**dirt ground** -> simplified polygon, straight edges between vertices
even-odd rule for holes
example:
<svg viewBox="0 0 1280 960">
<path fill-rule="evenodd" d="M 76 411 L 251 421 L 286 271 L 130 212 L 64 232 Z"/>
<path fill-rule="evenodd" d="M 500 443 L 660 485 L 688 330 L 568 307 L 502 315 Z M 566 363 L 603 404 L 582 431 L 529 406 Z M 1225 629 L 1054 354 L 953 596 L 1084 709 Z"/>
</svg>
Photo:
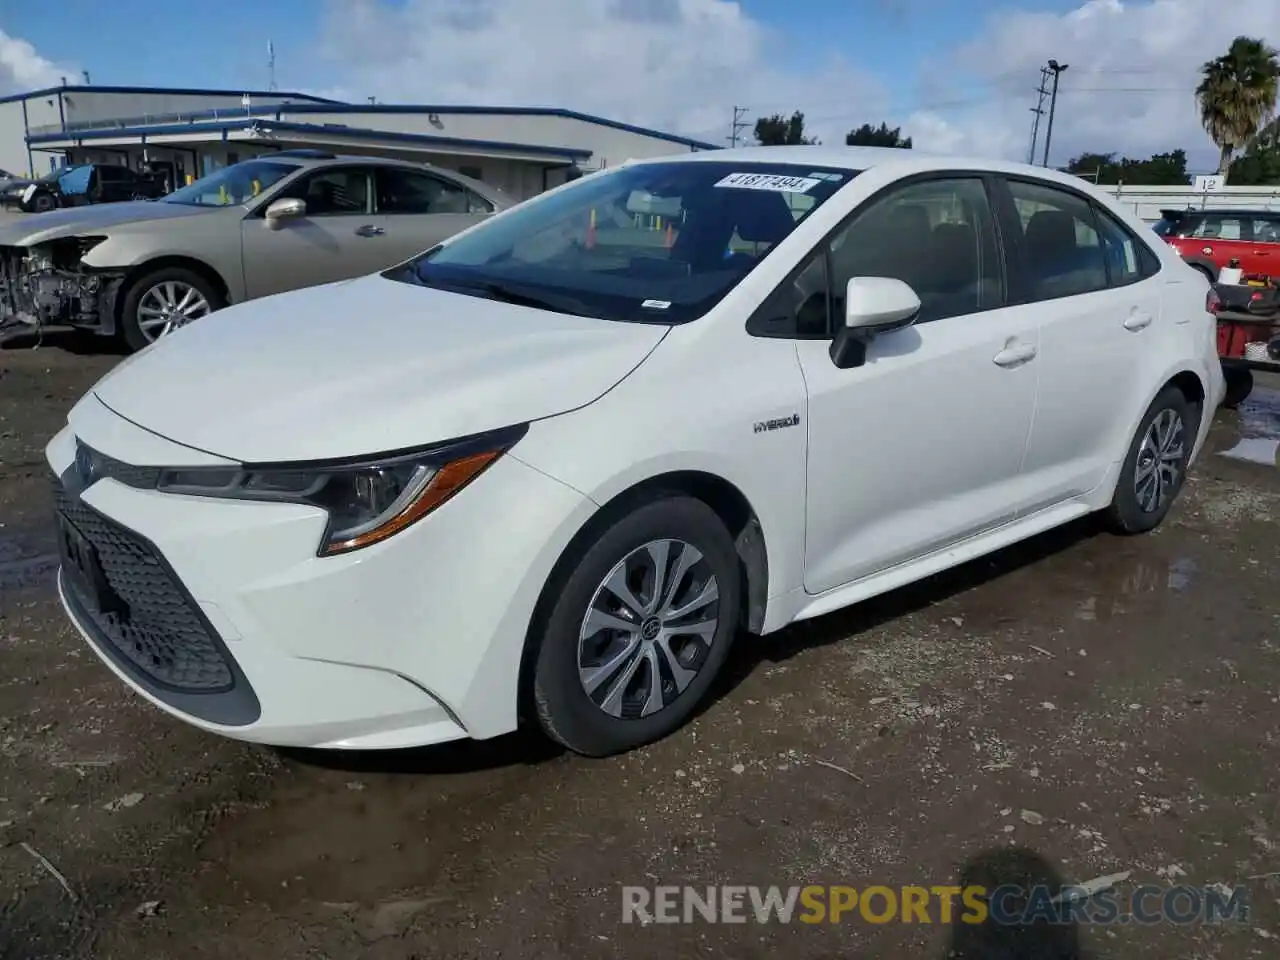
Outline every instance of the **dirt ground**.
<svg viewBox="0 0 1280 960">
<path fill-rule="evenodd" d="M 1155 535 L 1120 540 L 1083 523 L 883 599 L 738 647 L 718 698 L 689 728 L 648 750 L 597 762 L 557 753 L 531 735 L 396 754 L 354 755 L 275 751 L 211 737 L 171 720 L 127 692 L 74 634 L 57 608 L 44 445 L 74 400 L 118 358 L 61 340 L 0 350 L 0 958 L 116 960 L 570 957 L 946 957 L 950 948 L 972 957 L 1258 958 L 1280 956 L 1280 601 L 1280 478 L 1276 466 L 1280 395 L 1263 388 L 1240 413 L 1220 412 L 1207 451 L 1170 519 Z M 962 949 L 944 924 L 622 924 L 623 884 L 948 884 L 963 871 L 1033 873 L 1068 883 L 1129 871 L 1119 891 L 1150 883 L 1245 887 L 1250 916 L 1224 924 L 1085 926 L 1055 930 L 1051 946 L 1006 928 Z"/>
</svg>

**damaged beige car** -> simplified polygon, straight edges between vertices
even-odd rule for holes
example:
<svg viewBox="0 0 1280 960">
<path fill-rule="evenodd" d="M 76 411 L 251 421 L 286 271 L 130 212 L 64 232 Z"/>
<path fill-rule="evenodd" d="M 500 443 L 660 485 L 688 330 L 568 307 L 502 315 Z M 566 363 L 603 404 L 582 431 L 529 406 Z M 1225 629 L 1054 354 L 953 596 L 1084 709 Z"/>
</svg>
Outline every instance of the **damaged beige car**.
<svg viewBox="0 0 1280 960">
<path fill-rule="evenodd" d="M 365 157 L 341 157 L 316 151 L 283 151 L 229 166 L 158 200 L 77 207 L 19 218 L 0 227 L 0 333 L 50 326 L 70 326 L 121 338 L 133 351 L 228 304 L 300 288 L 365 275 L 399 263 L 512 204 L 501 191 L 453 172 L 402 161 Z"/>
</svg>

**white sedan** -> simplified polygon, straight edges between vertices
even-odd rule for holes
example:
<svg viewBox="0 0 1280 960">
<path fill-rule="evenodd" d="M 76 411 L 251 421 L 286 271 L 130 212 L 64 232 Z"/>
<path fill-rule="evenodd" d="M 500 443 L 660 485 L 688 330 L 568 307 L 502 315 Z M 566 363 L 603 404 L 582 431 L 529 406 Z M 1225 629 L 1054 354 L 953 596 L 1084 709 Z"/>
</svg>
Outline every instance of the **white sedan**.
<svg viewBox="0 0 1280 960">
<path fill-rule="evenodd" d="M 213 733 L 272 744 L 340 748 L 389 748 L 500 735 L 527 721 L 578 753 L 607 756 L 673 732 L 706 696 L 732 645 L 844 607 L 1097 511 L 1125 534 L 1157 527 L 1177 496 L 1223 392 L 1207 283 L 1141 223 L 1081 180 L 1021 164 L 930 158 L 904 150 L 807 147 L 705 152 L 626 165 L 581 179 L 500 214 L 387 272 L 235 306 L 181 330 L 123 362 L 78 403 L 49 447 L 63 556 L 58 584 L 67 612 L 89 645 L 122 680 L 161 709 Z"/>
</svg>

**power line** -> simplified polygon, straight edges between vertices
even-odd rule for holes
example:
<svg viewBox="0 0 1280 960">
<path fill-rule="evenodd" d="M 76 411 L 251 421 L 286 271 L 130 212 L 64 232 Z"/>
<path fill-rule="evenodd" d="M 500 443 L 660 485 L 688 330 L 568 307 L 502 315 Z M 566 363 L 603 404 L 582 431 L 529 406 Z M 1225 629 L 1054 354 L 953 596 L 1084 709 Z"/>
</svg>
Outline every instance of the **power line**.
<svg viewBox="0 0 1280 960">
<path fill-rule="evenodd" d="M 739 119 L 746 114 L 748 108 L 745 107 L 733 106 L 733 117 L 731 127 L 731 135 L 726 138 L 730 143 L 731 148 L 737 147 L 741 130 L 749 126 L 749 122 Z"/>
</svg>

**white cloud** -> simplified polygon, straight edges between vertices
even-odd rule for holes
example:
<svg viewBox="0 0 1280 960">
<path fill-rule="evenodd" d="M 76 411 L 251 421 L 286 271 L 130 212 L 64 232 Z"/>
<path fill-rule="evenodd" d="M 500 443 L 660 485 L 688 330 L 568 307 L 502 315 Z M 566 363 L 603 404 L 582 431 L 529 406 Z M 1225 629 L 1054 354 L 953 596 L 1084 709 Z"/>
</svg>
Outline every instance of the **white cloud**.
<svg viewBox="0 0 1280 960">
<path fill-rule="evenodd" d="M 1187 148 L 1192 168 L 1213 169 L 1218 154 L 1201 128 L 1193 95 L 1201 63 L 1225 52 L 1234 36 L 1244 33 L 1280 46 L 1280 1 L 1264 0 L 1090 0 L 1065 15 L 1007 11 L 990 16 L 974 39 L 955 52 L 952 63 L 941 66 L 972 92 L 975 105 L 944 110 L 920 109 L 905 121 L 921 149 L 1025 159 L 1030 142 L 1032 114 L 1040 68 L 1050 57 L 1070 66 L 1062 75 L 1053 135 L 1051 163 L 1060 164 L 1086 150 L 1142 156 L 1177 148 Z M 1037 162 L 1044 144 L 1045 124 L 1041 123 Z"/>
<path fill-rule="evenodd" d="M 78 77 L 80 73 L 71 71 L 66 67 L 60 67 L 44 57 L 28 42 L 0 30 L 0 95 L 53 86 L 57 86 L 63 76 Z"/>
<path fill-rule="evenodd" d="M 801 109 L 812 115 L 830 111 L 831 91 L 837 90 L 851 103 L 887 103 L 886 88 L 839 57 L 821 58 L 798 70 L 778 66 L 784 52 L 805 63 L 804 52 L 746 14 L 739 3 L 720 0 L 407 0 L 395 8 L 375 0 L 331 0 L 325 20 L 323 54 L 340 69 L 341 87 L 384 101 L 558 106 L 669 130 L 723 144 L 735 104 L 750 105 L 749 117 Z M 842 136 L 844 129 L 818 129 L 824 139 Z"/>
</svg>

